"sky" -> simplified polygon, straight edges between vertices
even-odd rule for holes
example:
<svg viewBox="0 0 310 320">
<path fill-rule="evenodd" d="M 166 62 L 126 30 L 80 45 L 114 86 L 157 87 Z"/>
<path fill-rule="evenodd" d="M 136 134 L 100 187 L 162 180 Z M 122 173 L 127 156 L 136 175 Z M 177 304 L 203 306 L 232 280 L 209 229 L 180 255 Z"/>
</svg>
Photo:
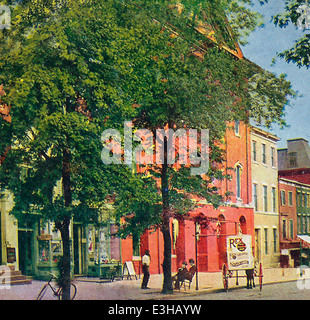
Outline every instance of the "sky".
<svg viewBox="0 0 310 320">
<path fill-rule="evenodd" d="M 256 29 L 247 39 L 248 43 L 241 48 L 245 57 L 265 69 L 278 75 L 283 74 L 287 75 L 287 80 L 291 81 L 293 90 L 297 91 L 301 96 L 291 100 L 290 105 L 285 108 L 285 119 L 288 126 L 281 130 L 278 125 L 274 125 L 268 131 L 276 135 L 281 139 L 277 144 L 278 148 L 285 148 L 287 145 L 286 140 L 300 137 L 304 138 L 310 142 L 310 69 L 304 68 L 299 68 L 294 64 L 285 62 L 283 59 L 278 58 L 273 66 L 272 59 L 279 53 L 292 47 L 297 39 L 303 35 L 303 31 L 298 29 L 292 25 L 282 29 L 275 26 L 271 19 L 273 15 L 284 11 L 284 0 L 269 0 L 267 4 L 261 5 L 257 4 L 252 8 L 264 15 L 264 27 Z M 305 32 L 309 33 L 309 29 Z"/>
</svg>

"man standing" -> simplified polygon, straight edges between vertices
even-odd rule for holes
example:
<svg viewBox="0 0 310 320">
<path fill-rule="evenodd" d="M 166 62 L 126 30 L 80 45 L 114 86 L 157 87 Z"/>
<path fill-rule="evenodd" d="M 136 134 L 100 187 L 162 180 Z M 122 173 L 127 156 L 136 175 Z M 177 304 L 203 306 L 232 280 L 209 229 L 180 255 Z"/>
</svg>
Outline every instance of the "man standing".
<svg viewBox="0 0 310 320">
<path fill-rule="evenodd" d="M 143 257 L 142 258 L 142 265 L 143 279 L 141 289 L 151 289 L 147 287 L 147 286 L 149 279 L 150 275 L 149 271 L 150 259 L 150 255 L 149 250 L 145 250 L 145 253 Z"/>
</svg>

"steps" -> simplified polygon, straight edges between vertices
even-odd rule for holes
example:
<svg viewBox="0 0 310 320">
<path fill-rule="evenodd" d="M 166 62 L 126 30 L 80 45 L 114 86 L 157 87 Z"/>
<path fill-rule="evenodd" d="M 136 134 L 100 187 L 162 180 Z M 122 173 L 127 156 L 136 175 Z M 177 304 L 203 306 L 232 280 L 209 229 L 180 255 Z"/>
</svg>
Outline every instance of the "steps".
<svg viewBox="0 0 310 320">
<path fill-rule="evenodd" d="M 5 281 L 6 283 L 12 285 L 20 285 L 31 284 L 32 282 L 32 280 L 26 276 L 21 273 L 21 271 L 17 271 L 14 266 L 9 266 L 10 270 L 10 276 L 9 274 L 6 278 L 5 274 L 2 278 L 2 281 L 6 280 Z"/>
</svg>

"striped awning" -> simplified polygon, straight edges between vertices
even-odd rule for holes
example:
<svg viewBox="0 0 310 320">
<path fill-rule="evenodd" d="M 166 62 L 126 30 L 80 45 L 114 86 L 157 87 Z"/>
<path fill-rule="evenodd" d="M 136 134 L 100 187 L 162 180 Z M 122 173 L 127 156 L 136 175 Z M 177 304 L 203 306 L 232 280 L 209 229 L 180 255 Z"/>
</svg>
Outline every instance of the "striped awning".
<svg viewBox="0 0 310 320">
<path fill-rule="evenodd" d="M 296 237 L 298 237 L 302 245 L 302 247 L 307 248 L 309 248 L 310 250 L 310 236 L 306 235 L 299 235 Z"/>
</svg>

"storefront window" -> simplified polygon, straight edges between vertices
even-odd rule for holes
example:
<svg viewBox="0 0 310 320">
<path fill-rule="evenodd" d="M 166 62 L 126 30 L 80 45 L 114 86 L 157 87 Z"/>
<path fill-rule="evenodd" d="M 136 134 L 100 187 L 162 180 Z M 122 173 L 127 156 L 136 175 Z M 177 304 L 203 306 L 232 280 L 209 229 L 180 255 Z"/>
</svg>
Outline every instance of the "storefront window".
<svg viewBox="0 0 310 320">
<path fill-rule="evenodd" d="M 109 249 L 110 251 L 109 242 L 109 235 L 108 228 L 106 227 L 101 227 L 89 226 L 88 232 L 87 243 L 89 257 L 89 261 L 94 263 L 97 264 L 105 263 L 109 262 L 110 257 L 109 256 Z"/>
<path fill-rule="evenodd" d="M 49 260 L 50 254 L 50 250 L 49 241 L 44 240 L 40 241 L 40 239 L 38 243 L 39 247 L 39 261 L 42 262 L 48 262 Z"/>
</svg>

